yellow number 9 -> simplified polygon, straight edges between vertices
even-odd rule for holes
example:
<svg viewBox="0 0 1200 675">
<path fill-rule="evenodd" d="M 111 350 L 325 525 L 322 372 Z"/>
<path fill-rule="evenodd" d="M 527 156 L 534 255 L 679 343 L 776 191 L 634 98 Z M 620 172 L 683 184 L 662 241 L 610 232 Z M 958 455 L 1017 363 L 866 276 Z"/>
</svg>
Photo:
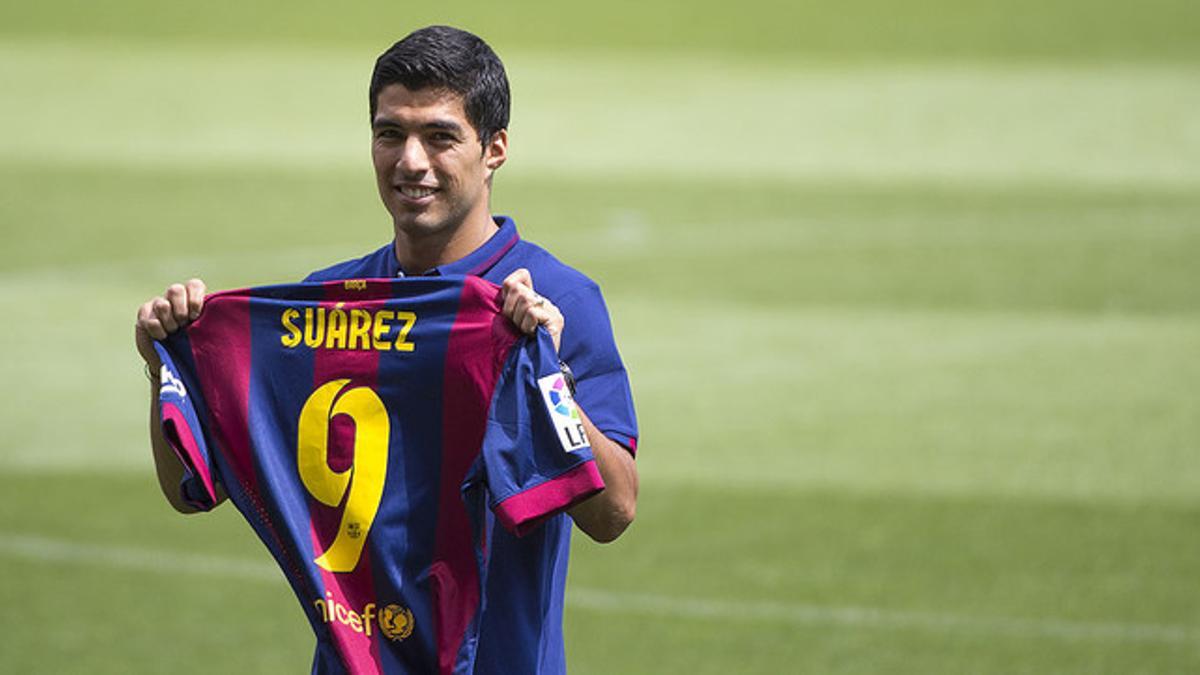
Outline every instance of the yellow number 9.
<svg viewBox="0 0 1200 675">
<path fill-rule="evenodd" d="M 298 471 L 305 487 L 314 498 L 330 507 L 337 507 L 349 490 L 338 532 L 333 542 L 324 553 L 315 559 L 316 564 L 331 572 L 350 572 L 357 566 L 365 542 L 381 501 L 386 473 L 390 427 L 386 408 L 376 393 L 368 387 L 357 387 L 341 392 L 350 380 L 338 379 L 326 383 L 313 392 L 301 410 L 298 428 Z M 329 422 L 338 414 L 348 415 L 355 423 L 355 432 L 352 464 L 346 471 L 334 472 L 328 465 Z"/>
</svg>

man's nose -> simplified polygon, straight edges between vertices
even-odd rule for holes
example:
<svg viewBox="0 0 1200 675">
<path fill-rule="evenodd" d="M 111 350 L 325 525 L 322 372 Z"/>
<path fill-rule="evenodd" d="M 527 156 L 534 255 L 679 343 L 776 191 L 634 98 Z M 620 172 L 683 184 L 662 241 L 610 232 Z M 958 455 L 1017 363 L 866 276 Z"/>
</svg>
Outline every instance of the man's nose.
<svg viewBox="0 0 1200 675">
<path fill-rule="evenodd" d="M 422 140 L 415 135 L 410 135 L 405 141 L 397 166 L 400 171 L 406 174 L 420 174 L 429 170 L 429 158 Z"/>
</svg>

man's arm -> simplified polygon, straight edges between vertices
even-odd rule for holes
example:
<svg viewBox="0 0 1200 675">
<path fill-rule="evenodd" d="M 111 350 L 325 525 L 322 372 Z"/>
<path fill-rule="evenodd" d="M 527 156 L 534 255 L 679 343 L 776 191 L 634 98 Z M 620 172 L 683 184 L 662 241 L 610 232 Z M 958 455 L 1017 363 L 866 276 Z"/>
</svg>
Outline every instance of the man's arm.
<svg viewBox="0 0 1200 675">
<path fill-rule="evenodd" d="M 172 284 L 163 294 L 148 301 L 139 308 L 135 330 L 135 343 L 139 354 L 146 364 L 151 383 L 150 400 L 150 423 L 149 432 L 156 473 L 162 492 L 173 508 L 181 513 L 192 513 L 198 510 L 182 499 L 179 488 L 185 467 L 163 436 L 157 403 L 161 384 L 160 377 L 161 362 L 154 348 L 154 339 L 164 339 L 198 316 L 202 308 L 206 287 L 200 279 L 193 279 L 184 284 Z M 217 504 L 226 499 L 223 491 L 218 485 Z"/>
<path fill-rule="evenodd" d="M 631 453 L 597 429 L 584 412 L 580 410 L 586 434 L 602 478 L 606 486 L 604 490 L 570 509 L 569 513 L 579 527 L 594 540 L 604 543 L 617 539 L 632 522 L 635 516 L 638 490 L 638 476 L 635 462 Z M 562 314 L 554 305 L 533 290 L 532 280 L 528 271 L 521 268 L 505 279 L 502 287 L 504 295 L 503 312 L 519 329 L 528 334 L 534 332 L 539 324 L 544 326 L 551 336 L 557 351 L 565 321 Z"/>
<path fill-rule="evenodd" d="M 603 543 L 615 541 L 635 519 L 638 488 L 638 475 L 634 458 L 628 450 L 606 436 L 595 427 L 581 409 L 580 411 L 589 443 L 606 487 L 603 491 L 570 509 L 569 513 L 577 525 L 594 540 Z"/>
</svg>

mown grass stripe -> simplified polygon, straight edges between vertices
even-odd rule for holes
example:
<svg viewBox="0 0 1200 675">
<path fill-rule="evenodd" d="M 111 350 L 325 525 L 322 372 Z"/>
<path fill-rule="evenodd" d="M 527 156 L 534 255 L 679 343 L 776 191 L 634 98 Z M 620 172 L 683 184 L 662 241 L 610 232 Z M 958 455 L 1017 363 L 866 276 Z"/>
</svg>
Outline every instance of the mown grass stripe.
<svg viewBox="0 0 1200 675">
<path fill-rule="evenodd" d="M 567 604 L 577 610 L 621 614 L 635 614 L 699 620 L 759 621 L 809 625 L 832 625 L 848 627 L 943 632 L 967 632 L 1020 637 L 1077 640 L 1112 640 L 1160 643 L 1186 643 L 1200 640 L 1200 630 L 1192 626 L 1127 622 L 1084 622 L 1051 617 L 1036 618 L 992 617 L 952 612 L 924 612 L 866 607 L 694 598 L 571 587 L 567 594 Z M 282 580 L 279 571 L 271 564 L 243 559 L 121 545 L 100 545 L 0 531 L 0 556 L 35 561 L 173 575 L 184 574 L 234 580 L 277 583 Z"/>
<path fill-rule="evenodd" d="M 593 53 L 574 56 L 527 52 L 507 57 L 515 92 L 511 158 L 502 175 L 621 177 L 632 175 L 815 181 L 956 181 L 960 182 L 1195 187 L 1200 181 L 1200 142 L 1192 113 L 1200 104 L 1195 70 L 1186 66 L 1154 64 L 1120 65 L 866 63 L 855 66 L 788 62 L 740 63 L 717 59 Z M 230 47 L 217 55 L 198 47 L 0 39 L 0 71 L 9 105 L 0 104 L 0 123 L 22 132 L 0 137 L 0 162 L 70 167 L 287 167 L 367 169 L 368 136 L 363 79 L 367 58 L 355 50 L 296 51 Z M 76 101 L 89 101 L 84 133 L 61 133 L 79 127 Z M 88 63 L 88 78 L 78 78 L 78 63 Z"/>
</svg>

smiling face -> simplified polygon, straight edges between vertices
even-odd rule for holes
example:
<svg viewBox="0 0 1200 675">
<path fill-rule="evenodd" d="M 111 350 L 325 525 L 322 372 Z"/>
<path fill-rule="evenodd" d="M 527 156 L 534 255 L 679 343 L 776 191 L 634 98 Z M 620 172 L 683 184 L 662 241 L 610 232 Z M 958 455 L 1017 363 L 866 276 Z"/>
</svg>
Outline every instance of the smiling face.
<svg viewBox="0 0 1200 675">
<path fill-rule="evenodd" d="M 490 181 L 492 174 L 505 162 L 507 137 L 505 130 L 498 131 L 481 147 L 477 131 L 466 117 L 462 97 L 452 92 L 431 88 L 411 90 L 400 84 L 392 84 L 380 91 L 372 127 L 372 155 L 380 196 L 395 222 L 398 256 L 406 246 L 409 250 L 437 248 L 436 260 L 424 262 L 432 266 L 460 258 L 485 241 L 494 228 L 489 211 Z"/>
</svg>

